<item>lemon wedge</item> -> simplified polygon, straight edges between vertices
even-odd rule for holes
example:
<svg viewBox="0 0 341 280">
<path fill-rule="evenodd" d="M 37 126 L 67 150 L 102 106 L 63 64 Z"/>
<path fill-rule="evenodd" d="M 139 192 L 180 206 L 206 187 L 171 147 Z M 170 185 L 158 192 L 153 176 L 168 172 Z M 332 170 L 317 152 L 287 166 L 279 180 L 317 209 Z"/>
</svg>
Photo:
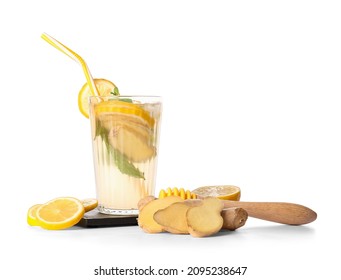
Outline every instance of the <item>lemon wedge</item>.
<svg viewBox="0 0 341 280">
<path fill-rule="evenodd" d="M 229 200 L 238 201 L 240 200 L 241 192 L 240 188 L 236 186 L 230 185 L 222 185 L 220 186 L 208 186 L 200 187 L 192 191 L 192 193 L 196 194 L 198 198 L 211 197 L 215 197 L 224 200 Z"/>
<path fill-rule="evenodd" d="M 45 229 L 56 230 L 68 228 L 78 223 L 84 215 L 85 211 L 84 207 L 81 201 L 75 198 L 69 197 L 61 197 L 52 200 L 38 207 L 36 213 L 36 217 L 40 226 Z"/>
<path fill-rule="evenodd" d="M 89 97 L 92 96 L 92 93 L 88 83 L 85 83 L 81 89 L 78 96 L 78 104 L 80 112 L 86 117 L 89 118 Z M 108 80 L 104 79 L 94 79 L 94 82 L 96 86 L 98 92 L 100 96 L 110 96 L 111 92 L 114 92 L 115 88 L 117 88 L 115 84 Z"/>
</svg>

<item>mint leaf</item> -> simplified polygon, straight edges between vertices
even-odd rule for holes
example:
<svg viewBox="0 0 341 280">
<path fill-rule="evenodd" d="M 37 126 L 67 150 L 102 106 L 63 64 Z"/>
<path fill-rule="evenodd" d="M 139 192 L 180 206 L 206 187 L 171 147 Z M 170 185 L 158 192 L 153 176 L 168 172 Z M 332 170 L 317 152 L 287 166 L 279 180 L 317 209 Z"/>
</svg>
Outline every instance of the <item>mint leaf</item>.
<svg viewBox="0 0 341 280">
<path fill-rule="evenodd" d="M 115 96 L 119 96 L 120 95 L 119 90 L 116 86 L 113 91 L 112 91 L 109 93 Z"/>
<path fill-rule="evenodd" d="M 111 153 L 113 154 L 114 161 L 116 165 L 121 172 L 122 173 L 136 178 L 140 178 L 145 179 L 144 174 L 129 161 L 125 155 L 116 149 L 113 149 L 110 145 L 111 149 Z"/>
<path fill-rule="evenodd" d="M 119 90 L 116 86 L 113 91 L 110 92 L 110 95 L 111 93 L 114 97 L 118 97 L 119 102 L 120 101 L 131 103 L 133 103 L 132 99 L 128 98 L 121 98 L 119 97 L 120 95 Z"/>
<path fill-rule="evenodd" d="M 129 103 L 133 103 L 133 100 L 129 98 L 119 98 L 119 101 L 128 102 Z"/>
<path fill-rule="evenodd" d="M 101 136 L 104 142 L 104 138 L 107 138 L 106 140 L 108 140 L 108 134 L 107 130 L 102 126 L 100 121 L 97 118 L 96 120 L 95 135 L 94 139 L 96 139 L 97 136 Z"/>
</svg>

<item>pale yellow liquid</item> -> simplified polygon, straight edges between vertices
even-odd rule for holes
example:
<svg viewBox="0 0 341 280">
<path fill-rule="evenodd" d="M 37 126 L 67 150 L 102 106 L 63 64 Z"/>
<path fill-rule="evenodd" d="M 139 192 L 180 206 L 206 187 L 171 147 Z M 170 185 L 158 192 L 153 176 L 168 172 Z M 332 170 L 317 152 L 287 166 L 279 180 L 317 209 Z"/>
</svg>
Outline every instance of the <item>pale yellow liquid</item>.
<svg viewBox="0 0 341 280">
<path fill-rule="evenodd" d="M 112 146 L 104 141 L 101 136 L 95 136 L 95 129 L 93 127 L 93 147 L 96 187 L 99 211 L 108 214 L 125 215 L 138 214 L 137 205 L 139 200 L 148 195 L 154 195 L 158 152 L 157 147 L 160 112 L 161 108 L 160 102 L 155 104 L 148 104 L 144 109 L 149 111 L 151 115 L 155 120 L 155 124 L 149 135 L 152 136 L 147 138 L 148 144 L 156 153 L 144 160 L 133 161 L 134 155 L 127 160 L 136 168 L 137 168 L 144 178 L 138 178 L 129 174 L 125 174 L 117 167 L 117 162 L 110 152 Z M 117 122 L 117 114 L 103 113 L 95 116 L 95 121 L 92 126 L 100 125 L 105 122 L 108 129 L 107 132 L 112 138 L 115 132 L 122 128 L 122 122 Z M 125 145 L 130 145 L 135 144 L 128 137 L 129 133 L 125 139 L 125 135 L 120 140 L 120 146 L 123 153 L 127 150 L 131 152 L 141 153 L 142 152 L 134 147 L 131 149 Z M 130 128 L 134 129 L 134 123 L 129 122 Z M 131 137 L 135 137 L 134 133 Z"/>
</svg>

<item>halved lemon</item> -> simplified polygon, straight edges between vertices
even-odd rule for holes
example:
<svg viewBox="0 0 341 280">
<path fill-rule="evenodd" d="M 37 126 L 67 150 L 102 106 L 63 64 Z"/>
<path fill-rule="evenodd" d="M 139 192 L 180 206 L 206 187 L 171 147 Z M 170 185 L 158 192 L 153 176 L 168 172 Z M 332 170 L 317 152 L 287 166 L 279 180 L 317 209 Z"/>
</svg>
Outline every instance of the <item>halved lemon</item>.
<svg viewBox="0 0 341 280">
<path fill-rule="evenodd" d="M 80 221 L 83 216 L 85 212 L 84 207 L 81 201 L 75 198 L 69 197 L 61 197 L 52 200 L 42 205 L 37 209 L 36 214 L 37 220 L 39 221 L 39 225 L 43 228 L 51 230 L 56 230 L 68 228 L 76 224 Z"/>
<path fill-rule="evenodd" d="M 86 212 L 90 211 L 94 209 L 98 206 L 98 202 L 97 199 L 91 198 L 87 198 L 89 199 L 85 199 L 81 200 L 81 202 L 85 210 L 85 212 Z"/>
<path fill-rule="evenodd" d="M 36 215 L 37 209 L 42 205 L 40 204 L 36 204 L 29 208 L 28 212 L 27 213 L 27 223 L 31 226 L 38 226 L 40 225 Z"/>
<path fill-rule="evenodd" d="M 229 200 L 238 201 L 240 200 L 241 192 L 240 188 L 236 186 L 230 185 L 222 185 L 220 186 L 208 186 L 200 187 L 192 191 L 192 193 L 196 194 L 198 198 L 211 197 L 215 197 L 224 200 Z"/>
<path fill-rule="evenodd" d="M 92 93 L 88 84 L 89 83 L 85 83 L 81 89 L 78 96 L 78 104 L 80 112 L 86 117 L 89 118 L 89 97 L 92 96 Z M 117 88 L 115 84 L 108 80 L 104 79 L 94 79 L 95 84 L 98 92 L 100 96 L 110 96 L 110 92 L 114 92 L 115 88 Z"/>
</svg>

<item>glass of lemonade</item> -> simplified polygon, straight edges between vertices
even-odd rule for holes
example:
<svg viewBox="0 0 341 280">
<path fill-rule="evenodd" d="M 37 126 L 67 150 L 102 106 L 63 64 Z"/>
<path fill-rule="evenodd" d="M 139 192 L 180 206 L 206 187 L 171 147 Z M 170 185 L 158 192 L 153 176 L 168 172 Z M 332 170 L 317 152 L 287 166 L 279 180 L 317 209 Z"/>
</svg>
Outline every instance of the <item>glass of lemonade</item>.
<svg viewBox="0 0 341 280">
<path fill-rule="evenodd" d="M 158 153 L 158 146 L 160 130 L 160 122 L 162 107 L 161 98 L 157 96 L 90 96 L 90 116 L 92 135 L 93 151 L 98 209 L 101 213 L 117 215 L 138 215 L 137 205 L 139 200 L 148 195 L 154 195 Z"/>
</svg>

